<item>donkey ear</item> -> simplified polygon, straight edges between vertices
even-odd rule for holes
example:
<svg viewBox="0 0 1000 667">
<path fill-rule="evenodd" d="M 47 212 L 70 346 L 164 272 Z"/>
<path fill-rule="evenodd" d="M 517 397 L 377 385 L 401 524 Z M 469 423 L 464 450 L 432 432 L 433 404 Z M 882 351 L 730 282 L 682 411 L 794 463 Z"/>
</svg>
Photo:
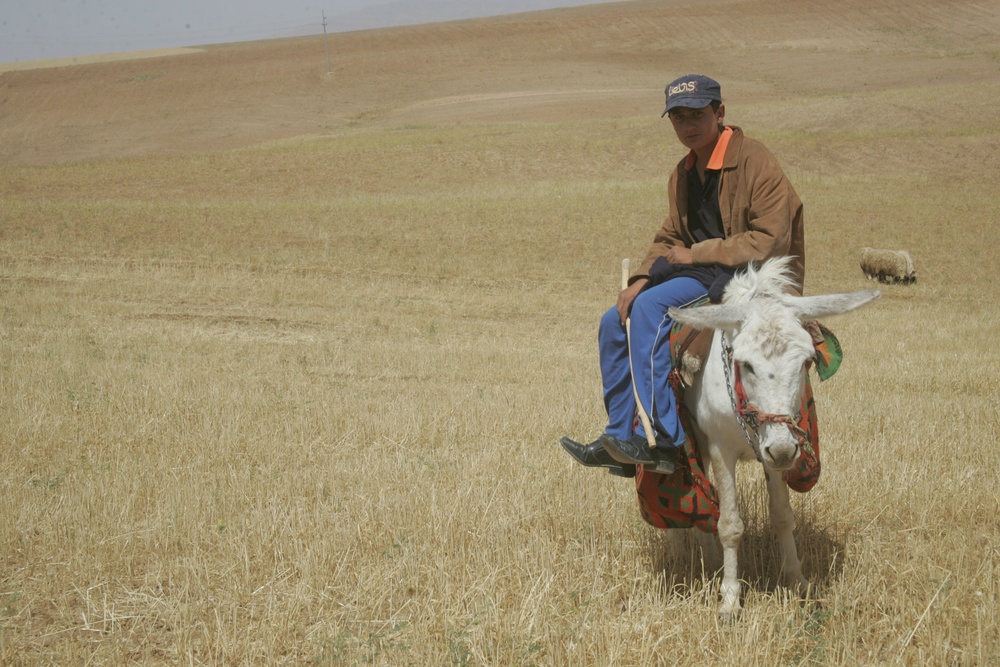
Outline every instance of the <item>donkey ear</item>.
<svg viewBox="0 0 1000 667">
<path fill-rule="evenodd" d="M 789 296 L 782 296 L 782 300 L 794 310 L 798 318 L 803 322 L 841 314 L 857 309 L 877 299 L 882 293 L 878 290 L 865 290 L 854 292 L 805 297 Z"/>
<path fill-rule="evenodd" d="M 746 317 L 747 310 L 745 304 L 718 304 L 683 309 L 670 308 L 668 312 L 669 316 L 676 321 L 693 326 L 697 329 L 737 329 Z"/>
</svg>

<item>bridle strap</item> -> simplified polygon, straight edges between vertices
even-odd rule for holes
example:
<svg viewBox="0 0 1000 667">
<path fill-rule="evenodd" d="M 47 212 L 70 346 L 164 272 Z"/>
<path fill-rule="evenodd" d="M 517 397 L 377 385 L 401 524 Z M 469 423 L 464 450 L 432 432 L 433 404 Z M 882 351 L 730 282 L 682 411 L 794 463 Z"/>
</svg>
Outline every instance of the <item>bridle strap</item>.
<svg viewBox="0 0 1000 667">
<path fill-rule="evenodd" d="M 797 418 L 790 415 L 763 412 L 749 401 L 742 382 L 740 370 L 738 364 L 734 364 L 733 368 L 734 380 L 734 388 L 737 404 L 737 411 L 746 423 L 756 431 L 761 426 L 768 423 L 784 423 L 797 439 L 801 446 L 807 438 L 805 431 L 799 426 Z"/>
<path fill-rule="evenodd" d="M 759 428 L 768 423 L 783 423 L 795 437 L 800 447 L 805 443 L 808 437 L 805 431 L 799 426 L 798 419 L 790 415 L 763 412 L 749 401 L 741 377 L 739 366 L 733 359 L 733 349 L 724 339 L 722 345 L 724 367 L 728 390 L 737 420 L 740 425 L 746 439 L 753 451 L 758 462 L 764 463 L 759 449 L 760 437 Z M 749 430 L 754 432 L 755 439 L 750 437 Z"/>
<path fill-rule="evenodd" d="M 733 371 L 739 372 L 734 363 L 732 347 L 722 338 L 722 347 L 723 366 L 727 388 L 737 421 L 740 426 L 746 440 L 753 452 L 757 461 L 763 464 L 763 459 L 759 449 L 760 434 L 753 425 L 749 426 L 754 432 L 755 438 L 751 438 L 748 428 L 748 423 L 744 417 L 745 413 L 737 396 L 736 385 L 742 394 L 742 401 L 748 404 L 742 382 L 734 382 L 732 377 Z"/>
</svg>

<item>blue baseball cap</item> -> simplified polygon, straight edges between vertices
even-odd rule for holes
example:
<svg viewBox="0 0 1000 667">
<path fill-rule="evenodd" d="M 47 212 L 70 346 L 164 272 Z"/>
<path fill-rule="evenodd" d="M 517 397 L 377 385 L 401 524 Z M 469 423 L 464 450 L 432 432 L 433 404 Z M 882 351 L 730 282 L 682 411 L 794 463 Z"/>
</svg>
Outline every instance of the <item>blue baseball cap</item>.
<svg viewBox="0 0 1000 667">
<path fill-rule="evenodd" d="M 665 89 L 666 101 L 666 106 L 661 118 L 671 110 L 677 107 L 702 108 L 714 101 L 722 102 L 720 83 L 711 78 L 703 75 L 690 74 L 678 78 L 669 84 Z"/>
</svg>

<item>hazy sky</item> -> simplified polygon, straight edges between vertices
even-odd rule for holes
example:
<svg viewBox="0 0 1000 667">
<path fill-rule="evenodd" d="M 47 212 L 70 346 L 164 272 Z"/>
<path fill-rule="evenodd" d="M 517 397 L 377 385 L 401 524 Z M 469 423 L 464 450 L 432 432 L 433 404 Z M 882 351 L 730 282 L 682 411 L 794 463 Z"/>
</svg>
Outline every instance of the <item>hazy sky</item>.
<svg viewBox="0 0 1000 667">
<path fill-rule="evenodd" d="M 496 15 L 508 13 L 598 3 L 607 0 L 195 0 L 0 0 L 0 63 L 171 47 L 255 40 L 322 33 L 324 11 L 329 32 L 334 32 Z"/>
</svg>

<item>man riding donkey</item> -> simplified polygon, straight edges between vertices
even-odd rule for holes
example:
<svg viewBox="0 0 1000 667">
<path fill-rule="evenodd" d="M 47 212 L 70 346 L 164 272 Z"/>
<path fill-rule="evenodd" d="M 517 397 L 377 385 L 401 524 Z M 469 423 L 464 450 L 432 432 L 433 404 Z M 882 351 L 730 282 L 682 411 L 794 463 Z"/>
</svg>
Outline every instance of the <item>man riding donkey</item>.
<svg viewBox="0 0 1000 667">
<path fill-rule="evenodd" d="M 788 256 L 800 295 L 804 277 L 803 205 L 774 156 L 762 144 L 746 136 L 739 127 L 724 125 L 725 112 L 719 83 L 704 75 L 685 75 L 667 85 L 664 116 L 668 115 L 679 141 L 690 151 L 671 173 L 668 186 L 669 213 L 640 266 L 618 295 L 617 303 L 601 319 L 598 336 L 604 399 L 609 421 L 604 433 L 588 445 L 564 437 L 560 443 L 572 457 L 585 466 L 604 467 L 617 476 L 635 477 L 637 465 L 664 475 L 673 472 L 682 459 L 686 438 L 669 378 L 672 367 L 670 336 L 673 324 L 667 309 L 689 305 L 707 296 L 719 302 L 725 283 L 735 270 L 773 257 Z M 634 425 L 637 406 L 644 423 Z"/>
</svg>

